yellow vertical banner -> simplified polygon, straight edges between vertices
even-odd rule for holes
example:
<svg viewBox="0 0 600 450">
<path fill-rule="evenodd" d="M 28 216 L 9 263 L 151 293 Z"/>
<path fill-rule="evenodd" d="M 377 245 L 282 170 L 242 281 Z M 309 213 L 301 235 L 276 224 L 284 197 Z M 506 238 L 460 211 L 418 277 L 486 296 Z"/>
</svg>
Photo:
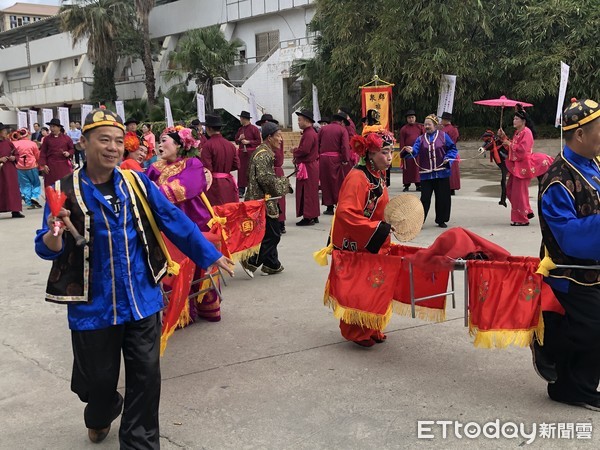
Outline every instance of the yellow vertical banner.
<svg viewBox="0 0 600 450">
<path fill-rule="evenodd" d="M 389 131 L 393 129 L 392 96 L 392 86 L 365 86 L 361 88 L 362 111 L 363 117 L 366 116 L 367 111 L 371 109 L 377 110 L 380 115 L 380 124 Z"/>
</svg>

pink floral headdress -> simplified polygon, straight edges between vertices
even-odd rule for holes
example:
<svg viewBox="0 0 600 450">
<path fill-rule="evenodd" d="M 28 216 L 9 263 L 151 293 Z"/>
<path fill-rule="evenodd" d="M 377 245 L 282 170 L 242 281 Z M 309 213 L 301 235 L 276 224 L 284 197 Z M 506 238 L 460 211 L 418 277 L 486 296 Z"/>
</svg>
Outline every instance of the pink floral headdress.
<svg viewBox="0 0 600 450">
<path fill-rule="evenodd" d="M 178 126 L 166 128 L 161 135 L 168 134 L 180 147 L 178 154 L 183 157 L 193 157 L 199 154 L 200 141 L 195 139 L 191 129 L 178 125 Z"/>
</svg>

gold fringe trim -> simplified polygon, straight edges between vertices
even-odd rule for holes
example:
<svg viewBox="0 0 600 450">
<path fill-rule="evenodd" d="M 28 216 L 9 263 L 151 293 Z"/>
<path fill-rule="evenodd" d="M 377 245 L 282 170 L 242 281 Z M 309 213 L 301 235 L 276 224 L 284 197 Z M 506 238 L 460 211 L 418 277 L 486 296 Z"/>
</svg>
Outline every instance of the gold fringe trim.
<svg viewBox="0 0 600 450">
<path fill-rule="evenodd" d="M 341 306 L 335 298 L 328 296 L 325 304 L 333 309 L 334 317 L 340 319 L 347 324 L 358 325 L 364 328 L 374 329 L 379 331 L 383 331 L 389 323 L 392 316 L 392 306 L 391 304 L 384 315 L 376 314 Z"/>
<path fill-rule="evenodd" d="M 542 311 L 540 309 L 540 314 L 537 328 L 535 330 L 535 337 L 538 343 L 542 346 L 544 345 L 544 337 L 545 325 L 543 319 Z"/>
<path fill-rule="evenodd" d="M 177 327 L 177 325 L 175 325 L 161 334 L 160 343 L 160 356 L 162 357 L 166 349 L 168 339 L 169 339 L 174 332 Z"/>
<path fill-rule="evenodd" d="M 183 328 L 191 323 L 192 320 L 190 315 L 189 308 L 189 304 L 187 300 L 186 301 L 185 306 L 183 310 L 182 310 L 178 319 L 177 326 L 175 327 L 179 328 Z"/>
<path fill-rule="evenodd" d="M 259 253 L 260 248 L 261 244 L 259 244 L 255 246 L 235 253 L 231 255 L 231 259 L 235 262 L 238 262 L 242 260 L 245 260 Z"/>
<path fill-rule="evenodd" d="M 430 308 L 423 306 L 415 305 L 415 317 L 421 320 L 433 322 L 444 322 L 446 319 L 445 303 L 443 309 Z M 399 315 L 412 318 L 411 304 L 407 304 L 394 300 L 393 303 L 393 312 Z"/>
<path fill-rule="evenodd" d="M 532 342 L 535 336 L 537 339 L 544 334 L 540 334 L 540 326 L 524 330 L 489 330 L 483 331 L 474 326 L 469 319 L 469 334 L 474 337 L 474 346 L 480 348 L 505 348 L 510 346 L 523 347 L 528 347 Z M 543 332 L 543 324 L 542 329 Z"/>
<path fill-rule="evenodd" d="M 202 292 L 206 293 L 212 288 L 212 284 L 209 278 L 205 280 L 204 279 L 202 283 L 200 286 L 199 291 L 204 291 Z M 203 303 L 204 296 L 205 295 L 201 294 L 197 296 L 193 299 L 199 304 Z"/>
</svg>

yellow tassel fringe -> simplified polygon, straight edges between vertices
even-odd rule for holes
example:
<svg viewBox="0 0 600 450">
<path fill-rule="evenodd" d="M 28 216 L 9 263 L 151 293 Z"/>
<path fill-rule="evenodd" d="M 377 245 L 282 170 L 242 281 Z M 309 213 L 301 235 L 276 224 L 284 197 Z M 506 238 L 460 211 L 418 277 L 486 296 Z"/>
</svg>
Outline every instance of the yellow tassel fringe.
<svg viewBox="0 0 600 450">
<path fill-rule="evenodd" d="M 530 345 L 536 336 L 539 340 L 540 332 L 539 326 L 528 330 L 488 330 L 484 331 L 480 330 L 469 321 L 469 334 L 474 337 L 474 346 L 480 348 L 505 348 L 509 346 L 526 347 Z"/>
<path fill-rule="evenodd" d="M 418 305 L 415 305 L 415 314 L 416 318 L 426 321 L 435 322 L 444 322 L 446 319 L 445 303 L 444 308 L 440 309 L 430 308 Z M 393 303 L 393 310 L 396 314 L 407 317 L 412 317 L 411 305 L 407 304 L 394 300 Z"/>
<path fill-rule="evenodd" d="M 255 246 L 233 254 L 231 255 L 231 259 L 235 262 L 242 261 L 240 260 L 245 260 L 259 253 L 261 244 L 259 244 Z"/>
<path fill-rule="evenodd" d="M 171 328 L 161 334 L 160 345 L 160 356 L 162 357 L 166 349 L 168 339 L 169 339 L 174 332 L 177 327 L 178 326 L 172 326 Z"/>
<path fill-rule="evenodd" d="M 177 324 L 177 328 L 183 328 L 188 325 L 192 321 L 189 310 L 189 304 L 186 300 L 185 306 L 181 313 L 180 314 Z"/>
</svg>

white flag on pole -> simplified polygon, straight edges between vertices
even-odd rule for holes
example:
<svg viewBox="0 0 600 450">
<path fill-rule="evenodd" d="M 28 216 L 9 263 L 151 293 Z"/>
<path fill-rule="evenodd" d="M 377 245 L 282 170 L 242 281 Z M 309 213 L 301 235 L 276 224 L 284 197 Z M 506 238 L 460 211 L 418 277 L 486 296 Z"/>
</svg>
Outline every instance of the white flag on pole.
<svg viewBox="0 0 600 450">
<path fill-rule="evenodd" d="M 256 101 L 255 96 L 253 91 L 249 91 L 249 111 L 252 118 L 251 123 L 255 124 L 259 119 L 260 121 L 260 117 L 258 113 Z"/>
<path fill-rule="evenodd" d="M 28 117 L 27 112 L 23 111 L 18 111 L 17 116 L 17 125 L 19 129 L 23 128 L 27 128 L 27 119 Z"/>
<path fill-rule="evenodd" d="M 115 105 L 116 113 L 121 117 L 123 121 L 126 121 L 128 119 L 125 117 L 124 102 L 122 101 L 115 101 Z"/>
<path fill-rule="evenodd" d="M 84 122 L 88 114 L 92 111 L 93 107 L 91 104 L 82 104 L 81 107 L 81 121 Z"/>
<path fill-rule="evenodd" d="M 37 123 L 38 119 L 37 111 L 33 110 L 29 110 L 28 112 L 29 124 L 29 129 L 30 133 L 34 133 L 35 131 L 34 127 L 34 123 Z"/>
<path fill-rule="evenodd" d="M 319 106 L 318 93 L 318 89 L 313 83 L 312 87 L 312 91 L 313 113 L 313 118 L 315 122 L 319 122 L 321 119 L 321 115 Z"/>
<path fill-rule="evenodd" d="M 69 108 L 65 107 L 58 107 L 58 115 L 62 126 L 66 129 L 69 127 L 70 120 L 69 119 Z"/>
<path fill-rule="evenodd" d="M 562 118 L 562 114 L 568 81 L 569 76 L 570 66 L 561 61 L 561 74 L 559 90 L 557 108 L 555 122 L 555 127 L 561 126 Z"/>
<path fill-rule="evenodd" d="M 167 127 L 173 127 L 174 125 L 170 103 L 170 100 L 166 97 L 164 97 L 164 104 L 166 117 Z"/>
<path fill-rule="evenodd" d="M 43 110 L 42 108 L 42 113 L 43 121 L 44 125 L 51 121 L 51 120 L 53 117 L 53 110 L 44 108 Z"/>
<path fill-rule="evenodd" d="M 444 74 L 441 76 L 440 87 L 440 91 L 437 112 L 439 118 L 443 112 L 447 112 L 452 113 L 456 83 L 456 75 L 451 75 Z"/>
<path fill-rule="evenodd" d="M 205 122 L 206 107 L 205 106 L 205 99 L 204 95 L 200 94 L 196 94 L 197 108 L 197 115 L 200 122 L 203 123 Z"/>
</svg>

